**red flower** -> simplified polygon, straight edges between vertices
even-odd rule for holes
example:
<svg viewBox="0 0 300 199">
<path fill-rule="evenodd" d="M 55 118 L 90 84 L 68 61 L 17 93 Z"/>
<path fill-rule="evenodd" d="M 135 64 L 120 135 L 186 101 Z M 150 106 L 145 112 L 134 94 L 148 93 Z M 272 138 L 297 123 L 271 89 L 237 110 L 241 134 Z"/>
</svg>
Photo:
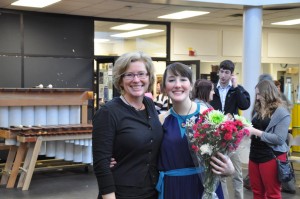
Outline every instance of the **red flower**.
<svg viewBox="0 0 300 199">
<path fill-rule="evenodd" d="M 200 150 L 199 149 L 196 145 L 192 145 L 192 149 L 196 152 Z"/>
<path fill-rule="evenodd" d="M 194 134 L 194 138 L 196 138 L 200 137 L 200 136 L 199 132 L 195 132 Z"/>
<path fill-rule="evenodd" d="M 240 127 L 238 128 L 242 128 L 243 127 L 243 123 L 239 120 L 235 120 L 235 126 Z"/>
<path fill-rule="evenodd" d="M 225 133 L 224 138 L 224 140 L 228 141 L 232 140 L 233 137 L 231 133 Z"/>
<path fill-rule="evenodd" d="M 213 134 L 215 135 L 213 136 L 219 137 L 220 135 L 220 133 L 217 129 Z"/>
</svg>

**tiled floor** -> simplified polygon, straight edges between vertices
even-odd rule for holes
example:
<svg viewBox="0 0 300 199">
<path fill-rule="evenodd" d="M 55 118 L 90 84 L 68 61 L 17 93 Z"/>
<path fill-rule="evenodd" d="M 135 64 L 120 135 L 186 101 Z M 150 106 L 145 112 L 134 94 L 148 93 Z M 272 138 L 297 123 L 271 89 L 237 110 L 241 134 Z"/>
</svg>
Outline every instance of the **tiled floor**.
<svg viewBox="0 0 300 199">
<path fill-rule="evenodd" d="M 16 199 L 20 198 L 25 199 L 96 199 L 98 190 L 96 180 L 92 171 L 85 171 L 84 168 L 75 168 L 77 169 L 72 169 L 45 171 L 38 171 L 34 173 L 30 187 L 28 191 L 23 191 L 17 188 L 11 189 L 7 189 L 1 185 L 0 189 L 0 199 Z M 282 196 L 283 199 L 300 199 L 300 189 L 297 187 L 297 194 L 291 194 L 283 193 Z M 244 190 L 245 195 L 244 199 L 252 199 L 252 192 L 246 189 Z M 298 164 L 296 173 L 298 181 L 297 182 L 298 185 L 300 182 L 300 167 Z M 229 184 L 229 192 L 232 196 L 232 191 Z M 245 173 L 247 172 L 245 169 Z"/>
</svg>

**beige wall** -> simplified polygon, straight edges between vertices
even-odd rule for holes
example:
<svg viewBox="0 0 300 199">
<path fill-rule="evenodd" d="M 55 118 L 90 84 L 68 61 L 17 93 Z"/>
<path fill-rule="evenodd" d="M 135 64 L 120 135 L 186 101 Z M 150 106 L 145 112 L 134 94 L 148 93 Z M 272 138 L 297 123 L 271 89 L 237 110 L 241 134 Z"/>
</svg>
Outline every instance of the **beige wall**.
<svg viewBox="0 0 300 199">
<path fill-rule="evenodd" d="M 194 24 L 172 23 L 171 28 L 171 60 L 201 60 L 200 73 L 209 73 L 211 70 L 211 65 L 217 65 L 221 60 L 230 59 L 236 63 L 236 71 L 240 84 L 242 81 L 242 70 L 243 40 L 243 31 L 242 27 L 232 26 L 224 26 L 206 25 Z M 274 79 L 277 79 L 277 70 L 282 71 L 287 70 L 290 68 L 299 68 L 300 60 L 300 30 L 294 30 L 286 28 L 280 29 L 264 28 L 262 38 L 262 62 L 261 73 L 270 73 Z M 287 74 L 286 76 L 293 76 L 293 84 L 299 85 L 299 73 L 297 74 Z M 189 56 L 188 51 L 189 47 L 196 51 L 196 56 Z M 283 68 L 280 66 L 286 64 L 288 64 L 288 68 Z"/>
<path fill-rule="evenodd" d="M 236 62 L 242 62 L 243 38 L 243 32 L 242 27 L 232 26 L 199 25 L 195 24 L 172 23 L 171 28 L 171 59 L 174 60 L 199 59 L 203 62 L 219 62 L 225 59 L 230 59 Z M 263 29 L 262 44 L 262 63 L 281 63 L 300 64 L 300 30 L 284 29 L 276 29 L 267 28 Z M 196 56 L 192 57 L 188 56 L 188 48 L 192 48 L 196 50 Z"/>
</svg>

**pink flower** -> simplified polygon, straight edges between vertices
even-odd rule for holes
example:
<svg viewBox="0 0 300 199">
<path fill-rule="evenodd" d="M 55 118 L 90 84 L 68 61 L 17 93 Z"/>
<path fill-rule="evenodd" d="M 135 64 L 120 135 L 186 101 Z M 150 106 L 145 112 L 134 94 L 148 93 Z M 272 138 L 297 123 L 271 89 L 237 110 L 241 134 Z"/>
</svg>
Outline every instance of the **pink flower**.
<svg viewBox="0 0 300 199">
<path fill-rule="evenodd" d="M 196 138 L 200 137 L 200 136 L 199 132 L 195 132 L 194 134 L 194 138 Z"/>
<path fill-rule="evenodd" d="M 192 145 L 192 149 L 196 152 L 200 151 L 199 150 L 199 149 L 196 145 Z"/>
<path fill-rule="evenodd" d="M 215 135 L 213 136 L 219 137 L 220 135 L 220 133 L 217 129 L 213 134 Z"/>
<path fill-rule="evenodd" d="M 225 133 L 224 140 L 228 141 L 232 140 L 233 137 L 231 133 Z"/>
</svg>

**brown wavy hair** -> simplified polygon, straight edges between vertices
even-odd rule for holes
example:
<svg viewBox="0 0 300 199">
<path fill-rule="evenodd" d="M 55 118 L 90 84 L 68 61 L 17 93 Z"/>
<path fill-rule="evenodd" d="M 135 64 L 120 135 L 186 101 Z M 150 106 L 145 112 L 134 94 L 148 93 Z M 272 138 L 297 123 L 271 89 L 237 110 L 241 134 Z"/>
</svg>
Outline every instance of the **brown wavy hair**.
<svg viewBox="0 0 300 199">
<path fill-rule="evenodd" d="M 210 93 L 213 87 L 213 83 L 211 81 L 204 79 L 197 79 L 195 83 L 192 92 L 192 98 L 193 100 L 197 99 L 201 100 L 205 102 L 209 102 L 209 99 Z"/>
<path fill-rule="evenodd" d="M 282 100 L 281 99 L 280 94 L 278 90 L 273 81 L 266 80 L 262 80 L 257 84 L 255 88 L 257 88 L 261 97 L 258 101 L 257 98 L 255 102 L 254 108 L 259 117 L 263 119 L 263 118 L 270 117 L 279 106 L 286 106 Z"/>
</svg>

